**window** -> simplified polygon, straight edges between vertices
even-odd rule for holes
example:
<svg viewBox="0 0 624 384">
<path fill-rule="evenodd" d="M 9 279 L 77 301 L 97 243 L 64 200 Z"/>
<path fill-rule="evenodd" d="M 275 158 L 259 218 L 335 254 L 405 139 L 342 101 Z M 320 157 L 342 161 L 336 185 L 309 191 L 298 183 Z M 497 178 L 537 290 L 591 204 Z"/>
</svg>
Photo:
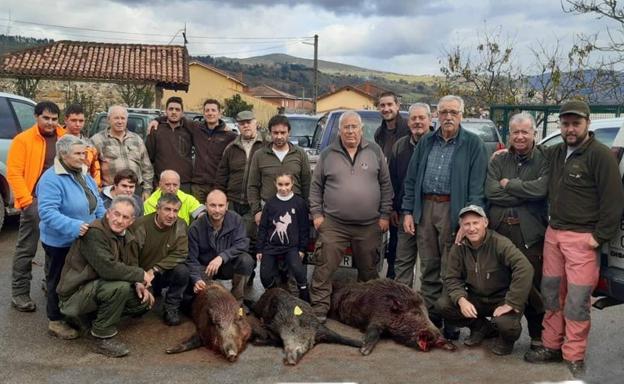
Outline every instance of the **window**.
<svg viewBox="0 0 624 384">
<path fill-rule="evenodd" d="M 16 135 L 18 131 L 18 127 L 15 120 L 13 112 L 9 105 L 8 99 L 4 98 L 0 98 L 0 138 L 5 139 L 12 139 Z"/>
<path fill-rule="evenodd" d="M 34 110 L 34 106 L 33 104 L 13 99 L 9 99 L 15 113 L 19 122 L 20 127 L 21 127 L 20 131 L 23 131 L 29 128 L 35 124 Z"/>
</svg>

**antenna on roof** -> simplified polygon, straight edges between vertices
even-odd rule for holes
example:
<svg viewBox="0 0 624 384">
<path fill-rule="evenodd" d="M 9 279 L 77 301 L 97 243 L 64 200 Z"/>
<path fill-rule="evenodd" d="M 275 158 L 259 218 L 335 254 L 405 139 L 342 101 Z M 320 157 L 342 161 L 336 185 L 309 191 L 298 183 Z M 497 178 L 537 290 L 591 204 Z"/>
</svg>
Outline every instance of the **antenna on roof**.
<svg viewBox="0 0 624 384">
<path fill-rule="evenodd" d="M 186 46 L 188 43 L 188 41 L 186 37 L 187 26 L 185 22 L 184 30 L 182 34 L 184 42 L 184 46 Z"/>
</svg>

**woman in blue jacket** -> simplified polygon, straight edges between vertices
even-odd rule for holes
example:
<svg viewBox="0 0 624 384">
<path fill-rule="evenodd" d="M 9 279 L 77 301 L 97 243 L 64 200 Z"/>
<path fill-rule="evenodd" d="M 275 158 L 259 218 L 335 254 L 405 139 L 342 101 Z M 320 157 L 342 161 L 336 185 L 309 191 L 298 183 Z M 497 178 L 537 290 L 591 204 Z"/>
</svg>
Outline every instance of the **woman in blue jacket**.
<svg viewBox="0 0 624 384">
<path fill-rule="evenodd" d="M 48 332 L 54 336 L 64 339 L 73 339 L 79 336 L 78 332 L 65 323 L 58 307 L 59 300 L 56 290 L 67 254 L 73 241 L 87 232 L 92 221 L 103 216 L 105 211 L 96 183 L 89 174 L 84 163 L 87 147 L 85 142 L 76 136 L 66 135 L 58 139 L 56 146 L 56 156 L 53 164 L 43 174 L 37 184 L 36 191 L 38 201 L 40 237 L 45 253 L 47 293 L 47 314 L 49 321 Z"/>
</svg>

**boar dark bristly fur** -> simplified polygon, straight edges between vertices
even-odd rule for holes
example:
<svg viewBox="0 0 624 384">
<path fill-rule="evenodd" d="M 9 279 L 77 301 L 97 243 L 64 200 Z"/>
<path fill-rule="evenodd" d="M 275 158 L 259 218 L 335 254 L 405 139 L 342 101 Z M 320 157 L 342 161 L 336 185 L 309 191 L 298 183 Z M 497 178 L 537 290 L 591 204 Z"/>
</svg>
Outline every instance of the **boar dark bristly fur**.
<svg viewBox="0 0 624 384">
<path fill-rule="evenodd" d="M 421 296 L 415 291 L 404 285 L 389 279 L 378 279 L 362 283 L 353 283 L 341 286 L 334 284 L 329 315 L 341 322 L 358 328 L 365 332 L 364 343 L 360 351 L 364 356 L 370 354 L 382 335 L 386 334 L 398 342 L 413 348 L 417 348 L 423 351 L 428 351 L 432 346 L 454 351 L 455 346 L 443 337 L 439 330 L 429 319 L 427 309 Z"/>
<path fill-rule="evenodd" d="M 217 282 L 212 281 L 207 283 L 206 288 L 197 294 L 192 304 L 192 317 L 198 332 L 177 346 L 167 349 L 166 353 L 177 353 L 204 346 L 226 357 L 230 362 L 234 362 L 244 350 L 247 342 L 251 335 L 251 327 L 244 312 L 237 301 L 231 293 Z"/>
<path fill-rule="evenodd" d="M 285 356 L 285 363 L 291 365 L 297 364 L 303 356 L 317 343 L 335 343 L 358 347 L 362 346 L 361 341 L 348 338 L 338 334 L 319 322 L 308 303 L 279 288 L 273 288 L 266 291 L 254 305 L 253 310 L 262 323 L 261 329 L 256 330 L 257 326 L 254 326 L 254 344 L 260 344 L 283 345 Z"/>
</svg>

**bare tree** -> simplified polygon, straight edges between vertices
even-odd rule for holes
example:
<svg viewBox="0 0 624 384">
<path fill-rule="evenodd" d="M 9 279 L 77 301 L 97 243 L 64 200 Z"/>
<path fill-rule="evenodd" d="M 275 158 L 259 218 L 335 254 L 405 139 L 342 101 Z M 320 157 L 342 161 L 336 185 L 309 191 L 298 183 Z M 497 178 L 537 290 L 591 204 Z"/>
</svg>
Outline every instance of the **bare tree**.
<svg viewBox="0 0 624 384">
<path fill-rule="evenodd" d="M 36 96 L 40 80 L 41 79 L 29 78 L 19 78 L 14 82 L 15 92 L 19 95 L 32 99 L 36 99 Z"/>
<path fill-rule="evenodd" d="M 466 98 L 469 105 L 476 109 L 479 108 L 488 107 L 493 104 L 513 104 L 517 102 L 518 89 L 521 85 L 522 76 L 520 69 L 516 66 L 513 55 L 513 41 L 501 38 L 501 26 L 496 31 L 491 32 L 486 29 L 481 35 L 480 41 L 475 48 L 476 55 L 470 54 L 474 49 L 457 46 L 448 51 L 444 52 L 444 58 L 440 61 L 442 65 L 441 71 L 444 75 L 444 80 L 438 83 L 438 94 L 456 93 Z"/>
<path fill-rule="evenodd" d="M 155 97 L 155 92 L 152 84 L 146 84 L 125 83 L 116 85 L 116 89 L 119 93 L 122 100 L 129 107 L 137 107 L 148 108 L 153 105 Z"/>
</svg>

